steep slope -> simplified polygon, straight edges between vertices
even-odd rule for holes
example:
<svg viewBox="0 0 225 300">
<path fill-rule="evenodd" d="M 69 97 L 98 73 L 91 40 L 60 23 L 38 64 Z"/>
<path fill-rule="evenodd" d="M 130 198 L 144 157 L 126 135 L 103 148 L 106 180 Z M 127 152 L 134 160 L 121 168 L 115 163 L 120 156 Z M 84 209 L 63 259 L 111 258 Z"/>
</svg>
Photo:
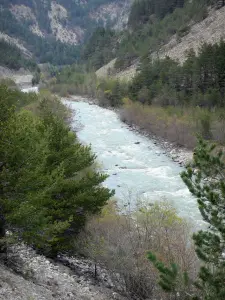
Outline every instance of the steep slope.
<svg viewBox="0 0 225 300">
<path fill-rule="evenodd" d="M 23 300 L 27 299 L 40 300 L 76 300 L 110 300 L 114 299 L 121 300 L 125 299 L 121 297 L 111 289 L 106 287 L 107 283 L 103 279 L 95 282 L 92 273 L 93 267 L 91 261 L 84 261 L 76 259 L 71 259 L 71 263 L 76 267 L 74 271 L 63 265 L 50 260 L 41 255 L 37 255 L 33 250 L 22 245 L 12 248 L 8 260 L 11 269 L 0 262 L 0 268 L 1 274 L 0 283 L 1 287 L 0 292 L 0 300 L 10 300 L 14 299 Z M 66 264 L 69 265 L 69 260 Z"/>
<path fill-rule="evenodd" d="M 78 0 L 74 1 L 68 0 L 60 0 L 56 1 L 50 0 L 14 0 L 10 1 L 6 0 L 0 0 L 0 39 L 18 47 L 22 55 L 35 60 L 39 63 L 49 63 L 57 65 L 70 64 L 78 60 L 80 55 L 79 45 L 88 38 L 95 28 L 99 26 L 108 26 L 118 30 L 122 30 L 126 26 L 131 5 L 133 0 Z"/>
<path fill-rule="evenodd" d="M 174 13 L 167 16 L 159 23 L 157 20 L 150 24 L 145 24 L 132 29 L 133 35 L 137 35 L 137 31 L 142 35 L 146 34 L 147 26 L 149 31 L 152 28 L 158 32 L 158 37 L 150 37 L 148 43 L 144 44 L 144 40 L 141 45 L 141 43 L 131 41 L 124 39 L 121 44 L 120 51 L 117 52 L 119 58 L 111 61 L 96 72 L 97 76 L 103 77 L 108 75 L 129 80 L 135 75 L 138 64 L 138 59 L 141 55 L 142 48 L 146 48 L 145 54 L 150 54 L 153 59 L 158 58 L 164 58 L 167 56 L 181 63 L 185 61 L 188 52 L 192 49 L 197 53 L 202 45 L 205 43 L 218 43 L 221 39 L 225 41 L 225 35 L 224 31 L 225 23 L 225 8 L 223 5 L 222 1 L 218 1 L 217 6 L 207 7 L 202 0 L 202 6 L 205 10 L 201 17 L 197 16 L 198 10 L 193 10 L 191 17 L 186 24 L 184 23 L 185 19 L 185 8 L 177 10 Z M 126 66 L 126 53 L 134 49 L 139 48 L 141 50 L 136 50 L 135 58 Z M 173 31 L 177 33 L 171 35 L 169 33 Z M 207 13 L 207 17 L 203 15 Z M 130 16 L 129 22 L 131 22 L 131 18 Z"/>
<path fill-rule="evenodd" d="M 197 23 L 190 27 L 190 30 L 188 34 L 178 39 L 176 35 L 171 38 L 170 42 L 165 45 L 161 48 L 157 54 L 154 52 L 153 57 L 157 55 L 161 58 L 163 58 L 167 56 L 182 63 L 185 61 L 186 55 L 189 50 L 192 49 L 197 53 L 202 45 L 205 43 L 209 43 L 213 44 L 218 43 L 221 39 L 225 40 L 225 30 L 224 32 L 225 24 L 225 7 L 218 10 L 211 10 L 208 17 L 201 22 Z"/>
</svg>

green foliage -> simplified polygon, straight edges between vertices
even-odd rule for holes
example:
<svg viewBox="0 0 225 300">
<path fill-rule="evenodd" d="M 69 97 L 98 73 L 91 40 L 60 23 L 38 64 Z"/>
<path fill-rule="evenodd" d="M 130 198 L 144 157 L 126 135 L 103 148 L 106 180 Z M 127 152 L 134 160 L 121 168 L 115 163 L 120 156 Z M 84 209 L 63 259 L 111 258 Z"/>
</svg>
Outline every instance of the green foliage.
<svg viewBox="0 0 225 300">
<path fill-rule="evenodd" d="M 113 193 L 101 185 L 106 176 L 97 172 L 93 166 L 95 158 L 90 148 L 82 145 L 78 142 L 75 134 L 71 132 L 61 119 L 54 114 L 55 105 L 50 105 L 54 102 L 49 102 L 47 96 L 43 96 L 38 106 L 38 110 L 36 116 L 30 111 L 18 109 L 25 104 L 30 96 L 17 91 L 13 91 L 1 86 L 0 91 L 1 110 L 0 119 L 1 132 L 0 153 L 1 168 L 0 173 L 0 198 L 1 214 L 5 220 L 4 228 L 9 228 L 27 243 L 34 246 L 47 255 L 55 256 L 59 251 L 67 251 L 72 248 L 73 240 L 84 225 L 88 215 L 98 213 Z M 37 95 L 33 100 L 38 101 Z"/>
<path fill-rule="evenodd" d="M 208 225 L 209 226 L 207 230 L 202 230 L 193 235 L 196 247 L 196 252 L 199 257 L 205 264 L 200 268 L 198 287 L 201 289 L 204 296 L 203 299 L 209 300 L 210 299 L 224 299 L 225 295 L 225 288 L 224 284 L 225 272 L 225 260 L 224 256 L 225 250 L 225 225 L 224 221 L 225 217 L 225 174 L 224 153 L 215 151 L 215 145 L 208 144 L 200 139 L 197 147 L 194 153 L 194 161 L 192 166 L 182 173 L 182 178 L 192 194 L 197 198 L 199 209 L 203 218 Z M 194 172 L 195 168 L 198 172 Z"/>
<path fill-rule="evenodd" d="M 189 289 L 185 299 L 202 299 L 206 300 L 215 299 L 222 300 L 225 296 L 225 288 L 224 284 L 225 272 L 225 225 L 224 221 L 225 217 L 225 173 L 224 152 L 215 150 L 215 145 L 210 145 L 200 138 L 198 144 L 195 150 L 193 163 L 181 175 L 182 179 L 189 189 L 192 194 L 197 198 L 199 209 L 202 215 L 203 219 L 208 225 L 207 229 L 199 231 L 193 235 L 196 248 L 196 253 L 202 262 L 202 265 L 198 274 L 198 281 L 194 284 L 200 291 L 199 295 L 192 297 Z M 176 264 L 171 264 L 170 268 L 167 267 L 160 261 L 156 257 L 153 253 L 149 253 L 148 258 L 160 273 L 160 279 L 159 284 L 165 291 L 176 295 L 179 291 L 176 281 L 183 276 L 178 274 L 178 270 Z M 185 283 L 189 282 L 186 272 L 183 278 Z"/>
<path fill-rule="evenodd" d="M 122 105 L 122 98 L 126 96 L 128 91 L 127 88 L 127 84 L 118 80 L 112 79 L 98 79 L 94 73 L 90 73 L 86 71 L 86 65 L 73 65 L 68 67 L 62 68 L 59 72 L 55 72 L 56 80 L 49 87 L 51 91 L 59 94 L 62 96 L 66 96 L 70 94 L 74 95 L 75 94 L 84 95 L 93 97 L 98 98 L 100 105 L 104 106 L 108 106 L 117 107 Z"/>
<path fill-rule="evenodd" d="M 32 86 L 34 86 L 38 84 L 39 84 L 41 76 L 40 70 L 39 70 L 37 71 L 36 71 L 32 79 Z"/>
<path fill-rule="evenodd" d="M 103 100 L 102 98 L 100 104 L 103 106 L 108 106 L 117 107 L 122 105 L 122 98 L 126 96 L 127 92 L 127 88 L 126 84 L 117 80 L 110 79 L 106 79 L 100 81 L 97 87 L 98 91 L 102 91 L 104 94 Z"/>
<path fill-rule="evenodd" d="M 180 276 L 177 265 L 173 263 L 171 263 L 170 267 L 166 267 L 161 261 L 157 260 L 156 256 L 152 253 L 150 251 L 148 254 L 148 258 L 153 264 L 160 273 L 160 279 L 159 284 L 162 288 L 164 290 L 167 292 L 175 293 L 176 295 L 177 291 L 176 289 L 177 287 L 177 281 L 180 280 Z"/>
<path fill-rule="evenodd" d="M 92 35 L 88 41 L 85 45 L 83 50 L 81 59 L 91 68 L 98 69 L 105 64 L 115 57 L 115 54 L 117 46 L 117 37 L 115 32 L 109 29 L 99 28 L 92 34 Z"/>
<path fill-rule="evenodd" d="M 139 100 L 139 95 L 143 88 L 147 88 L 149 91 L 149 97 L 150 103 L 153 99 L 159 104 L 166 105 L 189 104 L 208 107 L 223 106 L 225 105 L 224 91 L 225 73 L 225 62 L 224 58 L 225 42 L 221 40 L 219 44 L 212 45 L 210 44 L 204 44 L 200 50 L 197 57 L 193 51 L 188 52 L 187 59 L 182 66 L 168 57 L 162 60 L 156 60 L 152 61 L 147 57 L 143 58 L 140 67 L 139 66 L 140 71 L 133 80 L 129 89 L 130 97 L 135 100 Z M 205 138 L 210 138 L 210 120 L 209 116 L 202 116 L 201 120 L 203 127 L 207 132 L 202 132 Z M 170 95 L 170 99 L 162 102 L 160 98 L 166 89 L 166 94 Z M 173 93 L 176 97 L 171 97 Z"/>
<path fill-rule="evenodd" d="M 21 68 L 22 67 L 27 68 L 31 70 L 33 70 L 37 68 L 37 66 L 35 62 L 31 60 L 24 58 L 20 51 L 17 47 L 12 44 L 9 43 L 2 39 L 0 41 L 0 65 L 3 66 L 13 69 L 17 70 Z"/>
</svg>

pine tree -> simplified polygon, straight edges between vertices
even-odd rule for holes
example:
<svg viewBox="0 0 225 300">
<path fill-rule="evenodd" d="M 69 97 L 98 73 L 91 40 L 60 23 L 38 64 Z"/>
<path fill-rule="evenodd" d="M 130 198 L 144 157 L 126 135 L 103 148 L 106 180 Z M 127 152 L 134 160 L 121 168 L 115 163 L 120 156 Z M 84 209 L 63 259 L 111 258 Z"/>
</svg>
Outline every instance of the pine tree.
<svg viewBox="0 0 225 300">
<path fill-rule="evenodd" d="M 160 279 L 159 284 L 163 290 L 174 295 L 175 299 L 177 294 L 182 295 L 179 291 L 179 279 L 183 278 L 182 283 L 185 287 L 183 295 L 184 299 L 221 300 L 225 299 L 225 171 L 224 154 L 220 151 L 216 151 L 215 145 L 211 145 L 200 139 L 194 153 L 194 160 L 192 165 L 188 167 L 181 175 L 183 180 L 191 192 L 197 199 L 200 211 L 204 220 L 208 225 L 207 229 L 201 230 L 193 235 L 196 248 L 196 253 L 202 262 L 198 275 L 198 280 L 193 285 L 189 278 L 187 273 L 180 274 L 178 266 L 172 264 L 168 268 L 151 253 L 148 254 L 148 258 L 160 273 Z M 197 292 L 193 290 L 194 286 L 198 288 Z"/>
<path fill-rule="evenodd" d="M 0 86 L 0 102 L 1 106 L 0 119 L 0 228 L 1 239 L 5 234 L 5 229 L 10 229 L 16 237 L 35 247 L 45 254 L 53 257 L 59 252 L 73 249 L 74 242 L 77 234 L 85 223 L 88 216 L 99 212 L 114 192 L 101 186 L 107 176 L 98 172 L 94 167 L 95 157 L 90 148 L 82 145 L 78 142 L 76 136 L 53 111 L 57 108 L 54 102 L 52 107 L 44 102 L 37 110 L 39 114 L 35 116 L 32 112 L 18 109 L 18 103 L 25 104 L 30 95 L 8 89 Z M 17 112 L 12 104 L 17 105 Z"/>
<path fill-rule="evenodd" d="M 186 272 L 180 272 L 179 268 L 175 263 L 171 263 L 169 267 L 168 267 L 161 261 L 156 258 L 155 254 L 149 252 L 147 257 L 153 264 L 160 274 L 160 279 L 158 283 L 162 289 L 166 292 L 174 295 L 174 298 L 188 299 L 188 295 L 189 296 L 186 292 L 186 290 L 189 286 L 190 282 L 188 275 Z"/>
<path fill-rule="evenodd" d="M 224 156 L 221 151 L 217 153 L 215 149 L 215 145 L 211 145 L 200 139 L 198 145 L 194 153 L 194 164 L 182 173 L 182 178 L 192 194 L 197 198 L 199 209 L 205 222 L 209 225 L 207 230 L 201 230 L 193 236 L 195 242 L 197 255 L 204 263 L 200 270 L 198 286 L 202 291 L 204 300 L 208 300 L 215 299 L 220 300 L 225 299 L 225 171 Z"/>
</svg>

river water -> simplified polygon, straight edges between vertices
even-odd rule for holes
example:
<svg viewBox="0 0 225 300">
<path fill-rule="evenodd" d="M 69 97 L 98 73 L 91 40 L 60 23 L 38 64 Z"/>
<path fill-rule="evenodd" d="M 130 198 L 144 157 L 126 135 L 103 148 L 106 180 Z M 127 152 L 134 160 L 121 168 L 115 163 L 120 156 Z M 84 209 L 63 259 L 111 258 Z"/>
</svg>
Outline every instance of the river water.
<svg viewBox="0 0 225 300">
<path fill-rule="evenodd" d="M 77 135 L 81 142 L 85 144 L 91 144 L 93 151 L 97 156 L 97 160 L 104 172 L 109 175 L 108 179 L 105 181 L 105 185 L 111 189 L 115 189 L 116 195 L 118 202 L 121 206 L 129 201 L 134 208 L 138 198 L 139 199 L 152 202 L 165 199 L 172 203 L 176 208 L 180 216 L 190 218 L 197 225 L 201 225 L 202 221 L 201 216 L 198 210 L 196 199 L 192 197 L 188 190 L 180 178 L 180 173 L 183 169 L 164 154 L 163 150 L 154 144 L 154 142 L 129 129 L 126 125 L 121 122 L 115 112 L 100 107 L 96 105 L 91 105 L 85 102 L 64 101 L 74 112 L 72 123 L 72 127 L 77 130 L 79 128 Z"/>
<path fill-rule="evenodd" d="M 35 86 L 33 87 L 24 88 L 21 90 L 25 93 L 28 93 L 33 92 L 34 93 L 38 93 L 38 89 L 39 90 L 37 86 Z"/>
</svg>

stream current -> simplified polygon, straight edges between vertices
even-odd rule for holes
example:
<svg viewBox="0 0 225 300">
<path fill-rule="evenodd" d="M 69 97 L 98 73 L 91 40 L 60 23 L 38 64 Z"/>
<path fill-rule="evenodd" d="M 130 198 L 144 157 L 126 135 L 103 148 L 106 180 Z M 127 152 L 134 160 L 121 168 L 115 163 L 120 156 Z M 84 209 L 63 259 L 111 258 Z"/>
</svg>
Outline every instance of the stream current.
<svg viewBox="0 0 225 300">
<path fill-rule="evenodd" d="M 72 120 L 72 128 L 77 131 L 77 136 L 83 144 L 91 144 L 93 152 L 97 155 L 97 160 L 104 172 L 109 175 L 108 179 L 103 183 L 109 188 L 115 190 L 119 205 L 123 205 L 129 202 L 133 208 L 139 199 L 152 202 L 162 200 L 167 200 L 173 204 L 177 210 L 180 216 L 191 219 L 197 226 L 202 224 L 202 219 L 197 206 L 197 201 L 190 193 L 180 177 L 180 173 L 184 169 L 166 156 L 165 151 L 155 144 L 149 139 L 137 133 L 130 130 L 128 126 L 121 122 L 117 114 L 113 111 L 85 102 L 77 102 L 66 100 L 65 102 L 74 112 Z"/>
</svg>

